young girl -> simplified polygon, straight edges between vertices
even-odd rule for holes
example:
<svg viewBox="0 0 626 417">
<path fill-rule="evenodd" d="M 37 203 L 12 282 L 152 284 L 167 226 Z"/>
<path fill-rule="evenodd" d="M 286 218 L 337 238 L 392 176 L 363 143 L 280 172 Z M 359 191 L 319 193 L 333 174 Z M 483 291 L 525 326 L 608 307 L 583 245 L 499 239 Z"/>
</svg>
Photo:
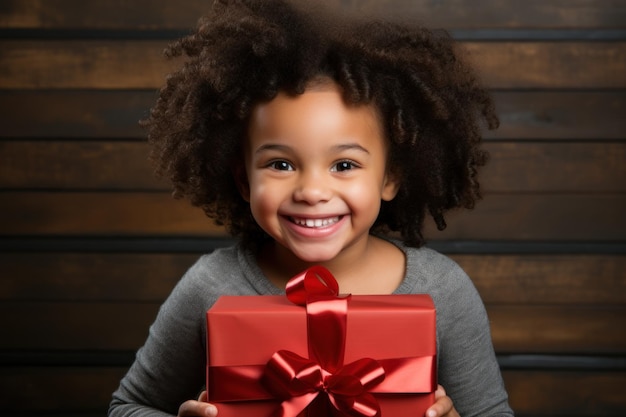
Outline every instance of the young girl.
<svg viewBox="0 0 626 417">
<path fill-rule="evenodd" d="M 190 268 L 163 305 L 145 343 L 113 397 L 109 416 L 173 415 L 215 416 L 215 407 L 207 402 L 204 387 L 206 347 L 205 313 L 220 295 L 283 294 L 287 279 L 316 263 L 327 267 L 337 279 L 342 293 L 363 294 L 428 293 L 437 307 L 438 372 L 440 387 L 427 416 L 512 416 L 494 353 L 484 307 L 469 278 L 449 259 L 425 247 L 422 229 L 428 213 L 442 230 L 446 211 L 459 207 L 472 208 L 480 194 L 475 171 L 486 162 L 486 153 L 479 149 L 481 118 L 491 129 L 498 125 L 491 100 L 467 67 L 457 58 L 450 38 L 421 28 L 356 20 L 341 20 L 304 11 L 282 0 L 225 0 L 216 2 L 195 33 L 170 46 L 169 55 L 189 57 L 180 70 L 171 75 L 146 123 L 158 173 L 172 181 L 176 196 L 187 197 L 240 240 L 238 244 L 202 257 Z"/>
</svg>

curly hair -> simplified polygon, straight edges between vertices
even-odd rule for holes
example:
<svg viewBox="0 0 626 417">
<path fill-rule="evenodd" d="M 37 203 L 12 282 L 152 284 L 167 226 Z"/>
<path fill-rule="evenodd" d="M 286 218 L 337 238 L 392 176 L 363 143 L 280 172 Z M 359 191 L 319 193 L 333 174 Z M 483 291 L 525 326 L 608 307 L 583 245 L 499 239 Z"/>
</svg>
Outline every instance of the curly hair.
<svg viewBox="0 0 626 417">
<path fill-rule="evenodd" d="M 472 71 L 461 59 L 450 36 L 444 31 L 435 32 L 413 25 L 326 15 L 303 10 L 285 0 L 217 0 L 193 33 L 167 46 L 166 55 L 170 57 L 186 56 L 181 68 L 169 76 L 148 119 L 144 120 L 156 173 L 171 180 L 175 198 L 185 197 L 245 244 L 255 246 L 268 237 L 254 221 L 248 204 L 239 193 L 233 168 L 242 165 L 242 143 L 247 133 L 250 114 L 257 104 L 272 100 L 281 90 L 293 95 L 302 94 L 310 83 L 321 78 L 329 78 L 340 87 L 346 105 L 373 105 L 378 111 L 389 146 L 388 167 L 402 181 L 396 199 L 384 203 L 371 232 L 381 233 L 398 232 L 406 244 L 418 247 L 424 244 L 423 227 L 426 216 L 430 213 L 440 231 L 446 227 L 444 213 L 453 208 L 473 208 L 480 195 L 477 170 L 486 163 L 488 154 L 480 148 L 482 122 L 492 129 L 499 125 L 493 102 Z"/>
</svg>

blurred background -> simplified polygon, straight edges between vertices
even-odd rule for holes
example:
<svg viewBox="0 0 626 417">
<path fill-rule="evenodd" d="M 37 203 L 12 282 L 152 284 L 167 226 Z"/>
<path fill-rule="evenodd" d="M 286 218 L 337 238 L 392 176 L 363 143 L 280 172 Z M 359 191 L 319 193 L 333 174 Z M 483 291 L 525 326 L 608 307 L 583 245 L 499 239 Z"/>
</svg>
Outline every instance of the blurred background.
<svg viewBox="0 0 626 417">
<path fill-rule="evenodd" d="M 146 117 L 167 72 L 177 64 L 163 60 L 162 51 L 170 41 L 189 32 L 210 4 L 210 0 L 1 0 L 0 5 L 0 393 L 0 414 L 26 416 L 105 416 L 110 397 L 144 339 L 159 306 L 188 266 L 200 255 L 232 241 L 190 204 L 172 199 L 167 186 L 152 176 L 139 119 Z M 494 95 L 501 119 L 501 129 L 485 134 L 491 162 L 483 172 L 485 196 L 474 211 L 452 214 L 446 232 L 428 228 L 429 245 L 455 259 L 471 276 L 484 299 L 491 319 L 494 343 L 513 406 L 519 416 L 621 416 L 626 414 L 626 99 L 626 0 L 437 0 L 336 0 L 324 2 L 342 9 L 408 18 L 434 28 L 446 28 L 457 39 Z"/>
</svg>

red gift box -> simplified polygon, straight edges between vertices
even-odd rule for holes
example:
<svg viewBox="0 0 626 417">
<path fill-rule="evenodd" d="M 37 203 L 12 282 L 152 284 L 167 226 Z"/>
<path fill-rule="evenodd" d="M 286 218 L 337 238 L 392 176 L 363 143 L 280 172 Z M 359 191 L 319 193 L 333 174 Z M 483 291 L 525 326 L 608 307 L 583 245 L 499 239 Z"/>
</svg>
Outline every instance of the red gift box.
<svg viewBox="0 0 626 417">
<path fill-rule="evenodd" d="M 262 417 L 333 416 L 352 416 L 413 417 L 422 415 L 433 404 L 436 385 L 436 331 L 435 308 L 429 295 L 369 295 L 339 296 L 336 282 L 327 270 L 314 266 L 289 282 L 286 296 L 221 296 L 207 314 L 208 337 L 207 386 L 209 401 L 217 406 L 220 417 L 251 416 Z"/>
</svg>

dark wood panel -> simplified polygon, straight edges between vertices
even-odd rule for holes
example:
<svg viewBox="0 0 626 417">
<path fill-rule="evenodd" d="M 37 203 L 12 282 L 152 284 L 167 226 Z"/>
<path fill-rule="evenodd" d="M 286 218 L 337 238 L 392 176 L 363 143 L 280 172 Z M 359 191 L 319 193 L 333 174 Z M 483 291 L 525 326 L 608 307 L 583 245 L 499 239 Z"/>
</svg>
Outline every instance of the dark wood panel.
<svg viewBox="0 0 626 417">
<path fill-rule="evenodd" d="M 547 353 L 614 354 L 626 354 L 626 333 L 615 329 L 621 329 L 626 319 L 626 306 L 582 306 L 576 307 L 554 306 L 511 306 L 486 304 L 490 320 L 494 347 L 498 353 Z"/>
<path fill-rule="evenodd" d="M 0 141 L 0 152 L 4 157 L 4 163 L 0 165 L 0 187 L 11 189 L 151 190 L 168 190 L 168 184 L 163 180 L 157 180 L 148 161 L 148 147 L 144 142 L 78 141 Z M 491 160 L 481 177 L 486 192 L 552 192 L 601 193 L 626 191 L 626 142 L 594 143 L 582 143 L 490 142 L 484 147 L 491 153 Z"/>
<path fill-rule="evenodd" d="M 142 138 L 146 135 L 137 122 L 146 117 L 150 108 L 156 100 L 156 92 L 152 90 L 76 90 L 72 91 L 64 90 L 43 91 L 39 90 L 0 90 L 0 111 L 4 116 L 0 136 L 10 138 L 130 138 Z M 626 91 L 495 91 L 494 97 L 501 120 L 500 129 L 484 132 L 487 139 L 509 139 L 524 140 L 528 139 L 607 140 L 626 140 Z"/>
<path fill-rule="evenodd" d="M 570 240 L 583 241 L 623 241 L 626 230 L 626 221 L 623 215 L 626 210 L 626 198 L 623 194 L 611 195 L 529 194 L 492 194 L 486 196 L 473 211 L 453 212 L 447 217 L 448 228 L 442 232 L 437 231 L 431 223 L 426 224 L 425 235 L 431 240 L 531 240 L 566 241 Z"/>
<path fill-rule="evenodd" d="M 573 2 L 569 0 L 554 0 L 547 2 L 540 0 L 528 0 L 522 3 L 504 2 L 500 0 L 483 0 L 478 7 L 470 0 L 460 1 L 435 2 L 427 0 L 368 0 L 346 1 L 335 0 L 324 2 L 329 5 L 336 5 L 345 10 L 356 10 L 393 16 L 417 18 L 430 26 L 454 28 L 569 28 L 573 27 L 590 28 L 606 28 L 623 27 L 626 20 L 626 9 L 621 3 L 609 0 L 585 0 Z M 70 0 L 4 0 L 0 12 L 0 25 L 12 28 L 49 28 L 72 29 L 76 28 L 123 29 L 131 28 L 150 29 L 188 29 L 208 7 L 206 0 L 186 0 L 173 3 L 166 0 L 135 0 L 131 1 L 117 0 L 92 0 L 87 3 Z"/>
<path fill-rule="evenodd" d="M 89 190 L 105 189 L 138 190 L 167 190 L 169 186 L 166 181 L 157 179 L 148 160 L 148 147 L 146 143 L 133 142 L 107 141 L 90 142 L 84 141 L 69 142 L 33 141 L 0 141 L 0 153 L 5 157 L 4 162 L 0 167 L 0 187 L 7 188 Z"/>
<path fill-rule="evenodd" d="M 626 191 L 626 143 L 525 143 L 515 142 L 503 143 L 487 143 L 486 148 L 491 153 L 491 158 L 482 175 L 481 180 L 486 193 L 501 192 L 574 192 L 605 193 Z"/>
<path fill-rule="evenodd" d="M 604 372 L 594 371 L 584 372 L 545 370 L 532 371 L 512 370 L 504 370 L 503 375 L 510 399 L 510 403 L 518 416 L 587 416 L 591 417 L 606 416 L 620 416 L 626 406 L 626 400 L 623 394 L 623 387 L 626 382 L 626 374 L 622 372 Z M 106 410 L 110 401 L 110 393 L 115 390 L 126 370 L 118 367 L 105 368 L 47 367 L 16 367 L 3 370 L 0 374 L 0 386 L 4 394 L 0 399 L 0 406 L 2 410 L 22 413 L 26 411 L 77 412 L 88 410 Z"/>
<path fill-rule="evenodd" d="M 626 384 L 626 372 L 599 372 L 595 371 L 585 372 L 546 370 L 527 371 L 519 370 L 504 370 L 503 376 L 508 393 L 511 406 L 518 417 L 552 417 L 561 416 L 616 417 L 621 416 L 626 408 L 626 397 L 623 393 L 623 388 Z"/>
<path fill-rule="evenodd" d="M 13 253 L 0 255 L 3 274 L 3 284 L 0 288 L 0 301 L 59 301 L 162 302 L 170 292 L 174 285 L 200 254 L 188 254 L 52 253 Z M 471 277 L 485 302 L 491 304 L 509 304 L 538 305 L 554 304 L 587 305 L 595 304 L 610 305 L 626 305 L 626 255 L 460 255 L 451 255 Z"/>
<path fill-rule="evenodd" d="M 29 142 L 0 142 L 0 152 L 7 157 L 0 170 L 3 188 L 127 188 L 131 189 L 139 187 L 155 188 L 156 181 L 151 179 L 147 172 L 147 154 L 144 146 L 135 143 L 113 142 L 47 142 L 33 141 Z"/>
<path fill-rule="evenodd" d="M 96 88 L 100 89 L 133 88 L 156 88 L 162 84 L 166 75 L 177 63 L 164 61 L 161 52 L 167 43 L 162 41 L 95 41 L 4 41 L 0 43 L 0 88 L 15 89 L 56 88 Z M 461 45 L 468 53 L 469 60 L 475 64 L 487 86 L 494 88 L 626 88 L 626 42 L 611 42 L 466 42 Z"/>
<path fill-rule="evenodd" d="M 556 92 L 544 91 L 521 91 L 517 92 L 497 91 L 493 94 L 501 124 L 497 130 L 485 132 L 485 137 L 489 139 L 566 139 L 570 140 L 581 139 L 585 140 L 604 139 L 626 139 L 626 120 L 623 116 L 626 112 L 626 94 L 622 91 L 593 92 L 565 91 Z"/>
<path fill-rule="evenodd" d="M 622 88 L 626 87 L 626 42 L 607 43 L 575 42 L 495 42 L 489 44 L 470 42 L 463 45 L 471 57 L 470 61 L 476 65 L 485 83 L 492 88 Z"/>
<path fill-rule="evenodd" d="M 0 370 L 0 388 L 4 394 L 0 398 L 0 410 L 21 416 L 26 412 L 47 412 L 58 416 L 90 411 L 105 415 L 113 392 L 119 386 L 119 382 L 126 372 L 126 368 L 120 367 L 9 367 Z"/>
<path fill-rule="evenodd" d="M 2 302 L 0 306 L 0 324 L 3 330 L 3 337 L 0 341 L 0 349 L 60 350 L 135 350 L 144 343 L 149 326 L 155 318 L 160 303 L 34 302 Z M 621 329 L 626 317 L 626 307 L 578 306 L 519 306 L 487 305 L 495 350 L 502 353 L 626 354 L 626 334 L 615 329 Z"/>
<path fill-rule="evenodd" d="M 3 271 L 3 284 L 0 288 L 0 300 L 27 301 L 42 300 L 140 302 L 163 302 L 176 283 L 200 255 L 196 254 L 115 254 L 97 253 L 93 254 L 57 253 L 14 253 L 12 254 L 0 254 L 0 263 Z"/>
<path fill-rule="evenodd" d="M 93 193 L 3 192 L 0 196 L 0 233 L 5 236 L 52 235 L 73 235 L 134 236 L 158 235 L 179 236 L 223 236 L 222 229 L 214 226 L 199 209 L 192 207 L 185 201 L 174 200 L 166 193 L 134 193 L 112 192 Z M 428 239 L 471 240 L 558 240 L 623 241 L 626 228 L 626 194 L 596 195 L 574 194 L 494 194 L 488 196 L 472 211 L 450 213 L 447 229 L 443 232 L 436 231 L 433 225 L 427 223 L 425 232 Z"/>
<path fill-rule="evenodd" d="M 565 255 L 451 255 L 473 280 L 485 303 L 496 304 L 522 304 L 526 305 L 565 304 L 587 305 L 592 304 L 613 304 L 626 305 L 626 255 Z"/>
<path fill-rule="evenodd" d="M 3 331 L 3 337 L 0 343 L 0 349 L 19 350 L 53 350 L 80 351 L 135 350 L 141 346 L 147 337 L 150 324 L 154 321 L 161 303 L 128 303 L 66 302 L 2 302 L 0 306 L 0 321 Z"/>
<path fill-rule="evenodd" d="M 187 0 L 175 2 L 164 0 L 91 0 L 87 2 L 72 0 L 3 0 L 3 5 L 0 9 L 0 26 L 23 29 L 139 29 L 143 30 L 158 29 L 187 29 L 195 26 L 197 20 L 209 7 L 211 2 L 204 0 Z"/>
<path fill-rule="evenodd" d="M 98 41 L 68 41 L 0 41 L 0 88 L 27 89 L 62 88 L 93 88 L 100 89 L 133 88 L 143 89 L 156 88 L 164 84 L 166 74 L 176 67 L 175 61 L 166 61 L 161 53 L 167 43 L 163 41 Z"/>
<path fill-rule="evenodd" d="M 214 226 L 212 221 L 206 218 L 201 210 L 192 206 L 184 200 L 175 200 L 167 193 L 89 193 L 85 192 L 77 193 L 18 193 L 6 192 L 0 194 L 0 213 L 7 216 L 0 223 L 0 233 L 7 235 L 101 235 L 109 236 L 129 235 L 179 235 L 208 236 L 223 235 L 222 229 Z"/>
<path fill-rule="evenodd" d="M 157 95 L 156 90 L 145 91 L 141 90 L 132 91 L 124 90 L 85 91 L 77 90 L 44 91 L 40 90 L 10 91 L 0 91 L 0 110 L 4 116 L 1 137 L 18 138 L 103 138 L 107 139 L 118 138 L 144 138 L 146 133 L 139 127 L 139 121 L 147 117 L 151 106 L 155 103 Z"/>
</svg>

